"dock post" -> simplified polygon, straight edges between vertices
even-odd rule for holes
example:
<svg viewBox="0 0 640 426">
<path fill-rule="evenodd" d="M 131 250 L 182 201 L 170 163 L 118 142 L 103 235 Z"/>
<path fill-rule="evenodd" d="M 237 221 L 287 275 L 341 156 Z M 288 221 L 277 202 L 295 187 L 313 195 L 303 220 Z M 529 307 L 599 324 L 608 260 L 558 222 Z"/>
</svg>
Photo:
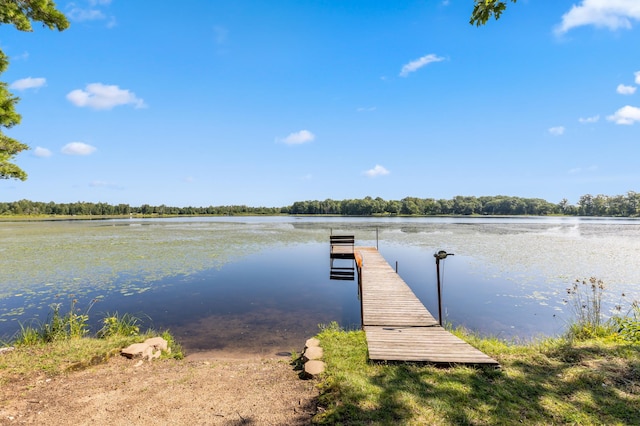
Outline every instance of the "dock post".
<svg viewBox="0 0 640 426">
<path fill-rule="evenodd" d="M 441 290 L 440 267 L 440 259 L 444 260 L 448 256 L 453 256 L 453 253 L 448 253 L 441 249 L 438 253 L 434 254 L 436 264 L 437 280 L 438 309 L 438 317 L 439 325 L 442 326 L 442 303 Z"/>
<path fill-rule="evenodd" d="M 379 242 L 378 235 L 378 227 L 376 227 L 376 247 L 377 251 L 379 248 L 379 244 L 378 240 Z"/>
</svg>

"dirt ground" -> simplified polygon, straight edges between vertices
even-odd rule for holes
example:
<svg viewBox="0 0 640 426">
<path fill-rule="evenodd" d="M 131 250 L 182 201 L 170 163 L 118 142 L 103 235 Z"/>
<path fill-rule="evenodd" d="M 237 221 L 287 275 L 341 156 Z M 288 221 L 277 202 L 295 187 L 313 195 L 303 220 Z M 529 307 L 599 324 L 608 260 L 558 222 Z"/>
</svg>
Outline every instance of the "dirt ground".
<svg viewBox="0 0 640 426">
<path fill-rule="evenodd" d="M 240 353 L 197 353 L 182 361 L 168 360 L 154 360 L 135 367 L 136 361 L 117 356 L 110 359 L 107 363 L 56 377 L 36 376 L 4 384 L 0 392 L 0 424 L 115 425 L 307 425 L 317 410 L 317 381 L 300 379 L 291 362 L 290 356 L 260 358 Z"/>
</svg>

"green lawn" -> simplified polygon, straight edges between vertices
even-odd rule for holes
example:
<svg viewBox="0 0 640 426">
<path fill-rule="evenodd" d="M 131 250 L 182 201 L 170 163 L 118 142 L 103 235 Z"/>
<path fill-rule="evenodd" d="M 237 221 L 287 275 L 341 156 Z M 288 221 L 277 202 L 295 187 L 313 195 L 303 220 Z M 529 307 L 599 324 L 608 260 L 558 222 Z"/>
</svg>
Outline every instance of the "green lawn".
<svg viewBox="0 0 640 426">
<path fill-rule="evenodd" d="M 463 338 L 501 363 L 500 370 L 459 366 L 443 368 L 414 363 L 373 363 L 368 361 L 365 337 L 362 331 L 341 331 L 330 325 L 319 334 L 328 370 L 321 380 L 320 412 L 315 419 L 318 424 L 373 425 L 402 424 L 413 425 L 436 424 L 481 424 L 485 425 L 538 424 L 623 425 L 640 424 L 640 345 L 624 342 L 614 336 L 577 342 L 564 339 L 551 339 L 527 345 L 512 345 L 493 339 L 483 339 L 457 333 Z"/>
</svg>

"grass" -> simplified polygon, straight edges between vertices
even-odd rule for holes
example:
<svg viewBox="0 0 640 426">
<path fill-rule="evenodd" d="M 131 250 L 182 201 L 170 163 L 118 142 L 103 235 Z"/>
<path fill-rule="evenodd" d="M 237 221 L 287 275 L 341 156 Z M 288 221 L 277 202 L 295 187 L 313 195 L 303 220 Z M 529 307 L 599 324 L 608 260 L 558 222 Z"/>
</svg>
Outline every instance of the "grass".
<svg viewBox="0 0 640 426">
<path fill-rule="evenodd" d="M 48 320 L 37 327 L 31 326 L 22 326 L 20 331 L 12 343 L 16 348 L 0 355 L 0 384 L 24 376 L 43 373 L 51 376 L 105 362 L 112 356 L 120 353 L 121 349 L 135 343 L 142 342 L 148 338 L 159 335 L 167 341 L 170 351 L 163 353 L 163 357 L 168 358 L 183 359 L 182 349 L 168 330 L 160 333 L 149 330 L 141 334 L 139 326 L 140 320 L 136 317 L 129 314 L 119 315 L 118 313 L 108 314 L 103 320 L 103 326 L 93 338 L 88 336 L 89 307 L 85 312 L 79 312 L 73 299 L 69 312 L 61 315 L 59 303 L 52 305 Z"/>
<path fill-rule="evenodd" d="M 564 337 L 547 339 L 527 344 L 508 343 L 495 338 L 484 338 L 460 329 L 451 331 L 499 362 L 502 369 L 456 366 L 445 368 L 415 363 L 373 363 L 368 360 L 365 333 L 361 331 L 341 331 L 335 323 L 323 328 L 319 335 L 327 368 L 321 382 L 320 404 L 325 408 L 314 419 L 315 423 L 348 425 L 369 424 L 377 425 L 396 424 L 418 425 L 427 424 L 475 424 L 508 425 L 516 423 L 531 424 L 550 424 L 611 425 L 640 424 L 640 308 L 637 302 L 633 303 L 627 315 L 604 320 L 601 311 L 601 302 L 605 286 L 600 279 L 577 280 L 567 291 L 566 303 L 571 307 L 574 318 Z"/>
<path fill-rule="evenodd" d="M 512 345 L 492 338 L 484 339 L 457 330 L 457 334 L 500 362 L 502 370 L 472 368 L 461 366 L 442 368 L 416 363 L 373 363 L 368 361 L 364 331 L 341 331 L 334 325 L 325 328 L 318 336 L 323 348 L 327 371 L 321 381 L 320 403 L 323 408 L 313 421 L 318 424 L 358 425 L 363 424 L 381 425 L 392 424 L 420 425 L 425 424 L 570 424 L 640 424 L 640 346 L 623 341 L 615 336 L 579 341 L 575 339 L 550 339 L 526 345 Z"/>
<path fill-rule="evenodd" d="M 103 320 L 103 327 L 97 332 L 97 336 L 100 338 L 115 336 L 136 336 L 140 333 L 139 318 L 127 313 L 121 315 L 116 312 L 108 315 Z"/>
<path fill-rule="evenodd" d="M 120 350 L 134 343 L 138 343 L 155 336 L 163 337 L 168 343 L 170 351 L 162 354 L 163 358 L 181 359 L 184 357 L 181 346 L 177 343 L 172 335 L 167 331 L 159 333 L 151 331 L 135 335 L 111 335 L 103 338 L 91 337 L 79 337 L 55 340 L 49 342 L 39 341 L 16 345 L 14 350 L 0 354 L 0 385 L 14 379 L 32 374 L 45 374 L 50 377 L 70 371 L 78 370 L 105 362 L 113 356 L 119 356 Z"/>
<path fill-rule="evenodd" d="M 50 311 L 46 322 L 33 324 L 26 326 L 21 323 L 21 328 L 13 340 L 13 345 L 22 346 L 86 337 L 89 333 L 89 312 L 98 299 L 93 300 L 85 311 L 80 310 L 77 305 L 77 299 L 73 298 L 68 313 L 62 314 L 60 310 L 62 305 L 58 303 L 50 305 Z M 140 330 L 138 325 L 140 321 L 137 317 L 127 314 L 121 315 L 117 313 L 109 314 L 103 319 L 103 326 L 97 333 L 97 338 L 102 338 L 114 336 L 137 336 Z"/>
<path fill-rule="evenodd" d="M 35 373 L 52 376 L 98 364 L 107 360 L 112 356 L 119 354 L 120 349 L 133 343 L 141 341 L 141 337 L 121 336 L 114 336 L 106 339 L 88 338 L 74 338 L 54 341 L 46 343 L 40 342 L 33 344 L 15 346 L 15 350 L 3 353 L 0 357 L 0 383 L 4 383 L 22 376 L 26 376 Z"/>
</svg>

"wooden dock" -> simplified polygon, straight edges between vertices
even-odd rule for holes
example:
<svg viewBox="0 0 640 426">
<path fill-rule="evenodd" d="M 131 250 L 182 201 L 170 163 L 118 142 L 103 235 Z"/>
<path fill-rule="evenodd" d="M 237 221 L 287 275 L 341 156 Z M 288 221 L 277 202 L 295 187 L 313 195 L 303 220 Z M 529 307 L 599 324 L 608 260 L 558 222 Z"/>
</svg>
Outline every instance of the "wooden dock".
<svg viewBox="0 0 640 426">
<path fill-rule="evenodd" d="M 499 366 L 498 362 L 444 329 L 429 312 L 402 279 L 391 267 L 374 247 L 354 247 L 354 258 L 358 259 L 358 279 L 361 295 L 362 323 L 366 336 L 370 359 L 389 361 L 415 361 L 449 365 L 456 364 Z"/>
</svg>

